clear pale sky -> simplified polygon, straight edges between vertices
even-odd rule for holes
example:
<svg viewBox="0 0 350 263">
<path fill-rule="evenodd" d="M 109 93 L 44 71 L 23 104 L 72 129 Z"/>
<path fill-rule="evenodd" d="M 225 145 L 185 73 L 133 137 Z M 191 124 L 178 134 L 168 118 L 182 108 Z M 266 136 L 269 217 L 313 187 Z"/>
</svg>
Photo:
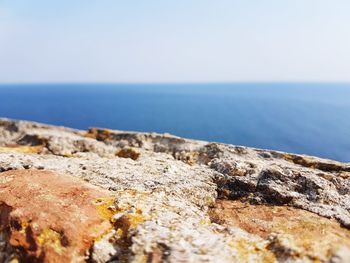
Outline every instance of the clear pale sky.
<svg viewBox="0 0 350 263">
<path fill-rule="evenodd" d="M 134 0 L 0 0 L 0 83 L 47 82 L 213 82 L 256 81 L 350 81 L 350 0 Z"/>
</svg>

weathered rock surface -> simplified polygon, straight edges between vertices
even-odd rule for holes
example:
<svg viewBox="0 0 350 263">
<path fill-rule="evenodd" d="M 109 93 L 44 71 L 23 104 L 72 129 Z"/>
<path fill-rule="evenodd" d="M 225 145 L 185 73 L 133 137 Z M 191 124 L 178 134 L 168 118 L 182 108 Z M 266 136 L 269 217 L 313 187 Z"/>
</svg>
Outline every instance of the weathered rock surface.
<svg viewBox="0 0 350 263">
<path fill-rule="evenodd" d="M 104 129 L 90 128 L 88 132 L 30 122 L 0 119 L 0 262 L 230 262 L 350 262 L 350 165 L 314 157 L 185 139 L 165 134 L 123 132 Z"/>
<path fill-rule="evenodd" d="M 17 252 L 19 257 L 27 261 L 33 261 L 37 259 L 45 259 L 51 262 L 57 262 L 82 261 L 86 257 L 85 253 L 95 241 L 110 231 L 112 227 L 105 203 L 113 198 L 108 191 L 104 191 L 92 186 L 73 177 L 46 171 L 32 170 L 14 170 L 1 173 L 1 190 L 0 194 L 1 206 L 1 224 L 2 232 L 8 240 L 9 249 Z"/>
</svg>

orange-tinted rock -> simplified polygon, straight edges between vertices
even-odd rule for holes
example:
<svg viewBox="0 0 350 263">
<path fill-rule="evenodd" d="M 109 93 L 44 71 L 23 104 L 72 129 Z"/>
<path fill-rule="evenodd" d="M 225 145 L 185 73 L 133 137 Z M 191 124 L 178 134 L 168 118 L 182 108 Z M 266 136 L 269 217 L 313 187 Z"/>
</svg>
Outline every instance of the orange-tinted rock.
<svg viewBox="0 0 350 263">
<path fill-rule="evenodd" d="M 90 128 L 84 136 L 88 138 L 92 138 L 100 141 L 104 141 L 108 139 L 111 133 L 111 131 L 107 129 Z"/>
<path fill-rule="evenodd" d="M 116 153 L 116 156 L 123 158 L 130 158 L 134 160 L 137 160 L 139 158 L 140 154 L 140 153 L 136 151 L 132 148 L 124 148 L 120 150 Z"/>
<path fill-rule="evenodd" d="M 291 252 L 296 254 L 287 256 L 305 257 L 317 260 L 328 260 L 330 256 L 335 254 L 340 249 L 345 248 L 350 250 L 350 231 L 340 226 L 338 222 L 325 218 L 304 210 L 285 206 L 251 205 L 240 201 L 218 200 L 217 205 L 210 213 L 212 220 L 218 223 L 243 229 L 251 234 L 260 236 L 265 239 L 270 239 L 276 235 L 284 241 L 287 241 L 290 247 L 294 247 L 297 251 Z M 270 248 L 272 251 L 276 250 L 275 241 L 273 241 Z M 280 251 L 275 251 L 278 257 Z"/>
<path fill-rule="evenodd" d="M 14 152 L 23 153 L 40 153 L 43 149 L 43 145 L 31 146 L 12 145 L 11 145 L 10 146 L 2 147 L 0 145 L 0 153 Z"/>
<path fill-rule="evenodd" d="M 21 260 L 33 262 L 81 262 L 87 257 L 87 252 L 95 240 L 106 234 L 112 227 L 109 219 L 112 214 L 109 207 L 113 202 L 109 192 L 101 190 L 73 177 L 48 171 L 28 170 L 19 170 L 0 173 L 0 209 L 1 214 L 0 223 L 0 229 L 7 237 L 7 241 Z"/>
</svg>

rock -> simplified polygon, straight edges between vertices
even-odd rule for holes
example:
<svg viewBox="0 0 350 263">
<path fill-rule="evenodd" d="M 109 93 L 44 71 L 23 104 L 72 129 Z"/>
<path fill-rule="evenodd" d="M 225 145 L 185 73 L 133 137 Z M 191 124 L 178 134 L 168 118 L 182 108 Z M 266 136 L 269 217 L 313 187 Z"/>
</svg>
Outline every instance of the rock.
<svg viewBox="0 0 350 263">
<path fill-rule="evenodd" d="M 87 132 L 31 122 L 0 119 L 0 262 L 9 262 L 13 260 L 35 262 L 249 262 L 350 262 L 350 164 L 301 155 L 185 139 L 166 134 L 128 132 L 91 128 Z"/>
<path fill-rule="evenodd" d="M 111 218 L 113 210 L 109 211 L 106 200 L 113 205 L 113 200 L 109 192 L 101 190 L 73 177 L 46 171 L 30 170 L 12 170 L 0 174 L 0 181 L 1 233 L 7 237 L 8 246 L 2 253 L 2 260 L 9 258 L 18 258 L 24 261 L 40 261 L 44 260 L 48 262 L 83 262 L 90 257 L 88 252 L 96 240 L 100 239 L 112 230 Z"/>
<path fill-rule="evenodd" d="M 129 158 L 135 160 L 137 160 L 139 158 L 140 154 L 141 153 L 139 153 L 132 148 L 124 147 L 126 148 L 123 148 L 116 153 L 116 156 L 124 158 Z"/>
<path fill-rule="evenodd" d="M 256 205 L 248 204 L 240 201 L 222 200 L 218 200 L 215 208 L 211 208 L 210 212 L 212 221 L 242 229 L 249 233 L 260 237 L 268 241 L 266 248 L 274 253 L 274 256 L 281 261 L 290 258 L 298 258 L 304 261 L 320 260 L 326 262 L 330 259 L 329 255 L 335 255 L 340 251 L 346 251 L 350 254 L 350 231 L 344 229 L 334 220 L 330 220 L 304 210 L 286 206 Z"/>
</svg>

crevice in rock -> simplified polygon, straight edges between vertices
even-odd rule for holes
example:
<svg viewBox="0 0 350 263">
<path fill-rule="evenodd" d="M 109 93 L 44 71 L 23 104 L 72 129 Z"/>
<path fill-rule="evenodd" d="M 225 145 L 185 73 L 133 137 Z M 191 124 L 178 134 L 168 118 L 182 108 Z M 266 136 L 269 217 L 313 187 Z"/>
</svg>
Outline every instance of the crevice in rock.
<svg viewBox="0 0 350 263">
<path fill-rule="evenodd" d="M 348 229 L 350 225 L 350 214 L 348 205 L 343 198 L 348 193 L 349 189 L 344 183 L 339 185 L 338 181 L 343 179 L 337 178 L 337 185 L 333 184 L 332 178 L 324 178 L 314 174 L 305 174 L 301 172 L 283 171 L 277 169 L 269 168 L 263 170 L 257 175 L 254 174 L 245 176 L 236 175 L 231 169 L 227 169 L 225 165 L 220 171 L 225 174 L 217 175 L 214 182 L 218 185 L 218 199 L 244 200 L 253 204 L 287 205 L 295 207 L 301 208 L 327 218 L 335 218 Z M 330 209 L 331 206 L 337 209 Z"/>
<path fill-rule="evenodd" d="M 17 141 L 18 144 L 20 145 L 35 146 L 39 146 L 39 145 L 43 146 L 47 145 L 48 140 L 40 137 L 41 136 L 35 135 L 26 134 L 18 140 Z"/>
</svg>

